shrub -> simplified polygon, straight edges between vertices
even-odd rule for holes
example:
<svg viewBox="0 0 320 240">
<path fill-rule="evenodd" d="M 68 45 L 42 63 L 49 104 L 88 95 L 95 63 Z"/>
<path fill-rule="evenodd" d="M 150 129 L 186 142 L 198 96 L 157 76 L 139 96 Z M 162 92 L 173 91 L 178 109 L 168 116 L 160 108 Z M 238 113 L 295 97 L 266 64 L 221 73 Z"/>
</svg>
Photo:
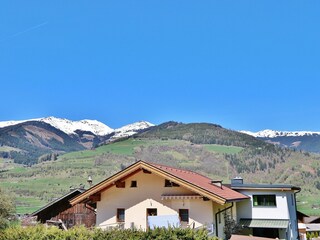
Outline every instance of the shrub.
<svg viewBox="0 0 320 240">
<path fill-rule="evenodd" d="M 13 219 L 13 216 L 15 211 L 15 207 L 13 201 L 13 200 L 8 194 L 4 192 L 0 189 L 0 230 L 4 229 L 10 225 L 10 219 Z"/>
<path fill-rule="evenodd" d="M 117 229 L 106 231 L 98 229 L 89 230 L 83 227 L 76 227 L 72 228 L 67 231 L 63 231 L 55 227 L 46 227 L 43 225 L 37 225 L 24 228 L 20 226 L 10 227 L 1 232 L 0 233 L 0 240 L 17 240 L 15 239 L 24 240 L 117 240 L 121 239 L 132 240 L 218 240 L 214 237 L 208 237 L 206 230 L 202 229 L 198 230 L 174 228 L 165 229 L 163 228 L 158 228 L 153 230 L 149 230 L 145 232 L 140 230 L 132 229 L 121 230 Z"/>
</svg>

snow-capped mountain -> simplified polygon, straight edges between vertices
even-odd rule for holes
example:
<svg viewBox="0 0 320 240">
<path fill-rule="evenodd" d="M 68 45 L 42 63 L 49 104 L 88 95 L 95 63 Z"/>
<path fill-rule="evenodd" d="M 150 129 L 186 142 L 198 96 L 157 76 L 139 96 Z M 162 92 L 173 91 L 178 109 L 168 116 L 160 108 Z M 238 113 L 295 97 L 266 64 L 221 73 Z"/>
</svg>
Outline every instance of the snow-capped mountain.
<svg viewBox="0 0 320 240">
<path fill-rule="evenodd" d="M 44 118 L 39 121 L 41 121 L 45 122 L 58 129 L 70 135 L 71 134 L 75 134 L 75 131 L 78 130 L 85 131 L 89 131 L 95 134 L 95 135 L 102 136 L 112 133 L 114 130 L 106 125 L 96 120 L 88 120 L 72 121 L 67 119 L 63 119 L 52 117 L 47 117 L 49 118 Z"/>
<path fill-rule="evenodd" d="M 115 134 L 113 137 L 113 138 L 117 138 L 126 137 L 130 136 L 144 129 L 154 126 L 155 125 L 151 123 L 146 121 L 140 121 L 135 123 L 129 124 L 127 125 L 117 129 L 115 129 Z"/>
<path fill-rule="evenodd" d="M 64 132 L 69 135 L 72 134 L 76 134 L 75 130 L 88 131 L 89 131 L 95 134 L 95 135 L 102 136 L 112 133 L 114 130 L 109 127 L 106 125 L 98 121 L 94 120 L 87 120 L 73 121 L 66 119 L 59 118 L 53 117 L 44 117 L 46 118 L 41 118 L 33 119 L 18 121 L 12 121 L 0 122 L 0 128 L 14 125 L 25 122 L 34 121 L 44 122 L 49 124 L 54 127 Z"/>
<path fill-rule="evenodd" d="M 16 125 L 22 123 L 31 121 L 35 121 L 44 122 L 56 128 L 69 135 L 76 134 L 76 130 L 84 131 L 88 131 L 98 136 L 104 136 L 109 134 L 114 133 L 113 139 L 123 137 L 127 137 L 132 135 L 140 131 L 149 127 L 153 126 L 155 125 L 146 121 L 141 121 L 127 125 L 117 129 L 113 129 L 99 121 L 95 120 L 84 120 L 74 121 L 62 118 L 51 117 L 33 119 L 17 121 L 8 121 L 0 122 L 0 128 Z"/>
<path fill-rule="evenodd" d="M 243 131 L 239 131 L 241 132 L 263 140 L 269 143 L 272 143 L 279 146 L 296 149 L 305 151 L 312 152 L 320 153 L 320 132 L 310 131 L 277 131 L 269 129 L 257 132 Z"/>
<path fill-rule="evenodd" d="M 87 120 L 73 121 L 66 119 L 50 117 L 41 118 L 17 121 L 12 121 L 0 122 L 0 146 L 6 146 L 11 147 L 16 150 L 0 151 L 0 157 L 7 158 L 14 158 L 15 162 L 25 164 L 32 164 L 37 163 L 42 156 L 52 159 L 50 154 L 57 154 L 94 148 L 102 144 L 111 142 L 123 137 L 128 137 L 154 125 L 150 123 L 142 121 L 124 126 L 117 129 L 113 129 L 102 123 L 96 120 Z"/>
<path fill-rule="evenodd" d="M 294 137 L 309 136 L 320 135 L 320 132 L 304 131 L 278 131 L 267 129 L 265 130 L 264 130 L 256 132 L 244 131 L 239 131 L 241 132 L 255 137 L 262 138 L 268 138 L 285 137 Z"/>
</svg>

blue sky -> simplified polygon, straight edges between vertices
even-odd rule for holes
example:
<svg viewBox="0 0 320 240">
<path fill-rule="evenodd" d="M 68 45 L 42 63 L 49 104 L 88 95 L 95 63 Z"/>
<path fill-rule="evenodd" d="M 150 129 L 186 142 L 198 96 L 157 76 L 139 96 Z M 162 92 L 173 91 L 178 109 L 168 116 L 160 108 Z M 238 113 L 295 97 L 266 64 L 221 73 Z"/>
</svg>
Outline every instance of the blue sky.
<svg viewBox="0 0 320 240">
<path fill-rule="evenodd" d="M 114 128 L 140 120 L 146 120 L 157 124 L 171 120 L 182 122 L 213 122 L 230 129 L 255 131 L 268 128 L 280 130 L 307 130 L 320 131 L 320 98 L 319 89 L 320 69 L 319 65 L 320 47 L 320 1 L 274 1 L 270 0 L 234 1 L 207 0 L 199 1 L 178 0 L 144 1 L 125 1 L 113 0 L 89 1 L 1 0 L 0 5 L 0 78 L 1 94 L 0 121 L 25 119 L 47 116 L 55 116 L 74 120 L 85 119 L 97 119 Z"/>
</svg>

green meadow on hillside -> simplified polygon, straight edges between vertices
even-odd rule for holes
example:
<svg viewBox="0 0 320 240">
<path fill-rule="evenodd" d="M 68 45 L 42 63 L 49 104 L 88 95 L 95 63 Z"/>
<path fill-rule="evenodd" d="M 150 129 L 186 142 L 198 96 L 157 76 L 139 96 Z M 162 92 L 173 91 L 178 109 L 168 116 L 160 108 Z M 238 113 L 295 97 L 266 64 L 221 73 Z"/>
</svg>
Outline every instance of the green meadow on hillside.
<svg viewBox="0 0 320 240">
<path fill-rule="evenodd" d="M 1 170 L 0 175 L 0 187 L 4 188 L 13 193 L 16 199 L 18 213 L 31 213 L 56 198 L 60 197 L 68 192 L 71 187 L 78 187 L 82 184 L 88 187 L 86 180 L 91 175 L 95 184 L 99 182 L 138 160 L 143 160 L 195 171 L 215 179 L 221 179 L 227 184 L 233 176 L 242 176 L 247 183 L 288 183 L 302 187 L 302 191 L 297 196 L 299 209 L 308 214 L 320 214 L 320 194 L 316 186 L 320 186 L 319 176 L 320 172 L 315 170 L 320 168 L 320 156 L 280 149 L 279 152 L 265 152 L 260 148 L 249 148 L 211 144 L 196 144 L 183 140 L 132 138 L 117 142 L 99 147 L 93 150 L 78 151 L 69 153 L 59 156 L 57 160 L 44 162 L 28 167 L 16 164 L 11 161 L 0 159 Z M 240 175 L 236 169 L 244 171 Z"/>
<path fill-rule="evenodd" d="M 209 151 L 219 153 L 235 154 L 238 153 L 244 149 L 241 147 L 232 146 L 228 146 L 213 144 L 204 144 L 203 146 Z"/>
<path fill-rule="evenodd" d="M 201 166 L 201 159 L 194 159 L 194 151 L 199 151 L 210 155 L 215 154 L 219 155 L 225 153 L 235 152 L 240 150 L 240 148 L 227 146 L 194 145 L 189 142 L 178 140 L 150 140 L 128 139 L 128 140 L 117 142 L 99 147 L 93 150 L 80 151 L 69 153 L 59 156 L 58 160 L 39 163 L 29 167 L 25 167 L 11 162 L 6 165 L 6 171 L 1 173 L 0 178 L 0 187 L 7 189 L 13 193 L 16 199 L 18 213 L 31 213 L 52 200 L 68 192 L 70 187 L 77 187 L 81 184 L 87 185 L 86 180 L 90 174 L 93 178 L 95 183 L 99 182 L 137 160 L 146 158 L 151 161 L 158 162 L 159 158 L 174 160 L 179 163 L 178 165 L 190 169 Z"/>
</svg>

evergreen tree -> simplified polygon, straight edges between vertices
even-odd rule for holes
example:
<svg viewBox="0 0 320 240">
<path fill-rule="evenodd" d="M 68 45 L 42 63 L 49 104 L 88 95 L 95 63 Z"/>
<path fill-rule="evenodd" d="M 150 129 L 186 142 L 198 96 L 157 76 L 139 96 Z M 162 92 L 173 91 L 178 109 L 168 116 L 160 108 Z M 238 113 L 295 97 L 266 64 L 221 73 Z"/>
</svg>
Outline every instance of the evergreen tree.
<svg viewBox="0 0 320 240">
<path fill-rule="evenodd" d="M 12 218 L 15 212 L 15 206 L 12 198 L 8 195 L 1 189 L 0 190 L 0 229 L 3 229 L 9 226 L 10 221 Z"/>
</svg>

